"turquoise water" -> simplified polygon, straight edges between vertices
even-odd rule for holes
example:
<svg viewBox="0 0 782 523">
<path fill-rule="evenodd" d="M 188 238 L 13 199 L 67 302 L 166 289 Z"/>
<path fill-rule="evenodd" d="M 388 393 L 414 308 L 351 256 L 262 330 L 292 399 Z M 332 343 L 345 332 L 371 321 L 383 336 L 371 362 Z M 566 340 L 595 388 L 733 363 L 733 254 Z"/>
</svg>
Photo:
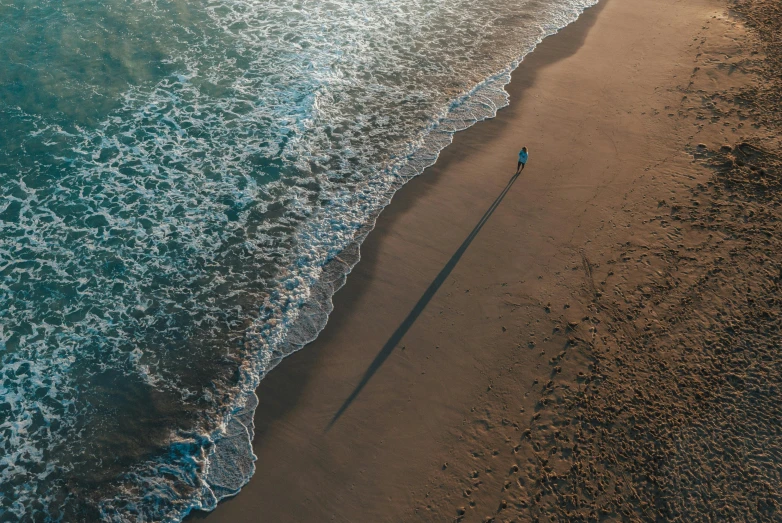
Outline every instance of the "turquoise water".
<svg viewBox="0 0 782 523">
<path fill-rule="evenodd" d="M 256 469 L 250 446 L 255 385 L 282 358 L 315 338 L 331 311 L 331 297 L 358 258 L 358 246 L 396 189 L 433 162 L 454 133 L 506 106 L 509 71 L 544 37 L 574 20 L 593 0 L 494 0 L 260 1 L 0 0 L 0 437 L 0 521 L 179 521 L 191 508 L 212 508 L 220 498 L 235 493 Z"/>
</svg>

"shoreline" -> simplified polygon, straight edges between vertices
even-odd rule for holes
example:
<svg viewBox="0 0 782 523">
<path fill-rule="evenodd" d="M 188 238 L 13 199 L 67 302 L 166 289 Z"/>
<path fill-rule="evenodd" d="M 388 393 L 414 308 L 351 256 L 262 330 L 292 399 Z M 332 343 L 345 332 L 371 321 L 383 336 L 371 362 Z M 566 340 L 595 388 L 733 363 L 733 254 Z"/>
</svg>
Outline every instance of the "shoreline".
<svg viewBox="0 0 782 523">
<path fill-rule="evenodd" d="M 711 146 L 740 132 L 690 121 L 679 91 L 693 70 L 694 44 L 710 20 L 725 9 L 722 4 L 706 0 L 684 6 L 670 2 L 603 0 L 526 56 L 507 87 L 512 103 L 495 116 L 458 133 L 434 165 L 399 190 L 362 246 L 360 261 L 336 296 L 328 325 L 307 349 L 289 356 L 259 384 L 255 425 L 256 474 L 236 497 L 221 502 L 212 513 L 192 513 L 187 520 L 236 521 L 318 521 L 479 520 L 507 510 L 530 516 L 533 509 L 549 515 L 530 483 L 514 475 L 521 465 L 531 479 L 552 473 L 536 469 L 550 427 L 567 426 L 550 405 L 560 405 L 575 382 L 580 391 L 598 356 L 590 352 L 603 328 L 598 319 L 621 306 L 600 301 L 616 271 L 621 281 L 642 284 L 649 275 L 611 269 L 624 245 L 649 243 L 660 234 L 648 222 L 660 201 L 680 199 L 698 180 L 705 181 L 711 173 L 684 152 L 698 135 Z M 531 149 L 530 162 L 520 178 L 509 183 L 520 140 Z"/>
<path fill-rule="evenodd" d="M 456 136 L 485 121 L 496 119 L 500 111 L 508 107 L 510 100 L 509 86 L 512 81 L 512 77 L 520 66 L 533 54 L 544 41 L 556 36 L 568 27 L 580 22 L 586 13 L 593 10 L 599 10 L 601 2 L 597 1 L 593 5 L 587 6 L 580 13 L 577 18 L 555 32 L 544 36 L 526 55 L 509 65 L 507 70 L 501 71 L 486 79 L 474 88 L 469 94 L 465 94 L 463 98 L 474 98 L 480 93 L 482 97 L 494 94 L 495 96 L 501 91 L 507 102 L 495 109 L 493 115 L 480 114 L 477 119 L 463 128 L 453 131 L 442 131 L 435 129 L 424 141 L 431 141 L 437 144 L 442 141 L 441 134 L 449 135 L 450 139 L 447 144 L 436 152 L 436 159 L 426 167 L 425 166 L 420 174 L 406 175 L 407 180 L 398 188 L 393 191 L 387 204 L 378 211 L 365 227 L 367 231 L 357 235 L 356 239 L 345 250 L 350 251 L 349 258 L 357 255 L 352 251 L 360 251 L 360 258 L 358 262 L 339 262 L 347 267 L 347 271 L 341 278 L 346 279 L 351 273 L 356 264 L 363 262 L 366 255 L 364 250 L 367 238 L 374 232 L 380 215 L 388 212 L 387 208 L 395 202 L 396 207 L 402 205 L 397 201 L 399 192 L 403 190 L 415 180 L 429 171 L 440 159 L 443 152 L 452 145 Z M 255 391 L 257 396 L 264 380 L 268 380 L 272 370 L 276 370 L 282 363 L 305 348 L 313 344 L 332 320 L 334 303 L 334 296 L 341 291 L 344 284 L 331 294 L 330 302 L 324 308 L 321 304 L 317 304 L 322 309 L 326 311 L 326 326 L 322 327 L 314 339 L 308 342 L 301 348 L 289 353 L 267 373 Z M 429 161 L 427 157 L 432 154 L 431 147 L 422 145 L 420 150 L 413 155 L 412 164 L 423 163 L 417 156 L 423 156 L 423 162 Z M 295 394 L 286 394 L 294 392 L 291 380 L 269 387 L 278 395 L 280 390 L 286 390 L 285 396 L 295 397 Z M 197 509 L 192 509 L 185 518 L 186 522 L 192 518 L 200 519 L 213 512 Z M 218 500 L 218 505 L 222 505 L 224 501 L 237 497 L 243 491 L 241 490 L 235 494 L 222 497 Z M 445 123 L 447 128 L 453 121 L 453 117 L 446 117 L 441 124 Z M 329 427 L 341 416 L 343 409 L 336 413 Z M 486 219 L 488 219 L 493 211 L 487 211 Z M 414 193 L 405 197 L 415 199 Z M 476 235 L 482 224 L 473 231 Z M 325 286 L 332 287 L 331 283 L 327 282 Z M 468 247 L 469 243 L 465 242 L 464 248 Z M 252 431 L 257 435 L 257 427 Z M 505 188 L 510 189 L 512 183 Z M 407 165 L 402 169 L 407 171 Z M 344 258 L 341 254 L 338 259 Z M 448 271 L 453 270 L 452 265 Z M 507 78 L 506 83 L 501 83 Z M 501 199 L 494 204 L 499 204 Z M 487 89 L 489 93 L 484 93 Z M 448 275 L 443 273 L 443 277 Z M 433 293 L 438 289 L 433 289 Z M 425 306 L 425 302 L 420 305 Z M 322 284 L 318 283 L 316 287 Z"/>
<path fill-rule="evenodd" d="M 425 194 L 435 188 L 440 177 L 445 176 L 451 162 L 457 161 L 460 154 L 457 149 L 467 132 L 479 135 L 478 142 L 484 139 L 479 127 L 490 123 L 499 128 L 505 127 L 502 117 L 511 107 L 505 106 L 499 110 L 495 117 L 479 121 L 472 126 L 455 134 L 452 143 L 442 150 L 435 164 L 426 168 L 421 174 L 411 179 L 395 193 L 391 202 L 378 217 L 373 228 L 361 246 L 361 259 L 350 274 L 346 283 L 333 297 L 334 308 L 326 326 L 308 346 L 287 356 L 261 382 L 256 392 L 259 402 L 255 416 L 255 431 L 254 447 L 275 424 L 282 423 L 288 413 L 295 410 L 313 373 L 318 372 L 320 346 L 332 344 L 335 336 L 348 327 L 348 321 L 356 312 L 358 301 L 368 292 L 367 275 L 383 256 L 380 252 L 384 237 L 389 234 L 396 221 Z M 504 87 L 511 97 L 511 104 L 533 84 L 537 69 L 545 67 L 575 53 L 583 42 L 607 0 L 602 0 L 584 11 L 578 19 L 556 33 L 545 38 L 520 63 L 511 73 L 511 82 Z M 194 511 L 184 520 L 231 521 L 251 520 L 254 516 L 250 507 L 244 507 L 243 498 L 249 497 L 247 491 L 252 488 L 253 478 L 265 473 L 259 456 L 254 475 L 237 495 L 222 500 L 212 512 Z M 555 45 L 550 42 L 558 38 L 567 39 L 564 49 L 548 50 Z M 548 352 L 553 354 L 558 344 L 546 342 Z M 515 161 L 515 151 L 508 159 Z M 490 202 L 489 195 L 484 195 L 486 202 Z M 486 203 L 487 210 L 493 205 Z M 328 426 L 324 418 L 322 425 Z"/>
<path fill-rule="evenodd" d="M 376 182 L 379 188 L 373 205 L 378 207 L 369 213 L 365 222 L 340 254 L 324 265 L 321 278 L 315 282 L 310 290 L 310 295 L 321 298 L 307 300 L 300 306 L 301 310 L 313 311 L 302 316 L 288 328 L 285 341 L 275 346 L 274 354 L 283 353 L 270 361 L 258 364 L 262 369 L 247 374 L 260 374 L 265 377 L 284 359 L 315 341 L 327 324 L 333 308 L 333 297 L 342 287 L 360 257 L 360 250 L 366 238 L 374 229 L 378 217 L 392 201 L 398 191 L 437 162 L 443 150 L 452 143 L 455 135 L 485 120 L 495 118 L 498 112 L 508 105 L 510 97 L 505 89 L 511 80 L 511 75 L 526 57 L 542 42 L 576 21 L 585 11 L 595 7 L 597 0 L 588 0 L 596 3 L 580 8 L 580 12 L 567 15 L 576 16 L 563 27 L 543 36 L 525 55 L 508 64 L 506 68 L 486 78 L 471 89 L 453 101 L 449 112 L 429 128 L 414 151 L 401 165 L 388 169 L 396 173 L 393 181 Z M 252 445 L 253 429 L 246 424 L 247 412 L 255 409 L 249 405 L 257 405 L 257 397 L 252 397 L 248 388 L 231 417 L 226 422 L 240 432 L 246 430 L 252 435 L 248 445 Z M 222 478 L 217 477 L 217 484 L 210 483 L 213 478 L 208 475 L 205 479 L 213 490 L 218 502 L 235 497 L 238 493 L 228 494 L 239 482 L 233 477 L 230 487 L 222 484 Z M 266 329 L 265 320 L 250 328 L 254 337 L 263 338 L 267 336 L 259 335 Z M 242 451 L 242 467 L 254 466 L 253 456 Z M 233 441 L 228 441 L 229 453 L 236 452 Z M 219 449 L 223 444 L 221 438 L 215 438 L 215 446 Z M 245 479 L 243 485 L 252 477 L 243 472 L 239 475 Z M 236 435 L 227 435 L 226 440 L 232 440 Z M 218 466 L 217 471 L 223 466 L 219 463 L 209 463 Z M 317 231 L 304 234 L 318 236 Z"/>
</svg>

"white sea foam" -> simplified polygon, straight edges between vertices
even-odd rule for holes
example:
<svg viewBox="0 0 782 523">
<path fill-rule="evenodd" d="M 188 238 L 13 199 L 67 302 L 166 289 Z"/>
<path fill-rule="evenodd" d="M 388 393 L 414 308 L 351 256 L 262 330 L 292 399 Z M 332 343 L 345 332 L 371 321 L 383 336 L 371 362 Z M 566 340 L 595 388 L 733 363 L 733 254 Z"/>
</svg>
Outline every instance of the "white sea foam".
<svg viewBox="0 0 782 523">
<path fill-rule="evenodd" d="M 333 295 L 358 260 L 360 244 L 397 189 L 432 163 L 456 132 L 493 115 L 508 102 L 504 88 L 514 67 L 541 39 L 574 20 L 594 0 L 488 1 L 478 6 L 466 0 L 347 2 L 229 0 L 204 3 L 140 2 L 147 31 L 174 19 L 171 33 L 154 32 L 172 72 L 153 82 L 131 82 L 117 106 L 97 125 L 37 112 L 24 106 L 5 108 L 4 115 L 26 133 L 20 144 L 42 155 L 35 163 L 19 159 L 13 176 L 3 177 L 0 230 L 0 399 L 0 435 L 0 495 L 15 502 L 0 506 L 0 517 L 68 519 L 67 507 L 95 504 L 102 519 L 114 521 L 177 521 L 194 508 L 211 509 L 223 497 L 236 493 L 255 470 L 251 444 L 256 385 L 281 359 L 312 341 L 327 322 Z M 79 438 L 105 438 L 107 426 L 118 421 L 103 404 L 119 385 L 123 407 L 131 409 L 139 394 L 155 394 L 154 408 L 188 411 L 187 425 L 167 427 L 170 444 L 107 480 L 97 496 L 81 489 L 63 502 L 63 478 L 80 479 L 86 462 Z M 240 368 L 238 377 L 224 369 Z"/>
</svg>

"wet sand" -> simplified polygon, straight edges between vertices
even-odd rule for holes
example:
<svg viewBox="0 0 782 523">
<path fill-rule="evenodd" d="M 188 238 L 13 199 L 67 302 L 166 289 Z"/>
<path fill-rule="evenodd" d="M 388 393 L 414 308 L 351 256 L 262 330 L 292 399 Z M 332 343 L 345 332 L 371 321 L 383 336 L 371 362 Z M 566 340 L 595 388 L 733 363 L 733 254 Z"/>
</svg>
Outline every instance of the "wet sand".
<svg viewBox="0 0 782 523">
<path fill-rule="evenodd" d="M 775 91 L 756 88 L 767 80 L 767 45 L 715 1 L 604 0 L 558 34 L 545 40 L 518 68 L 508 89 L 512 103 L 496 117 L 459 134 L 434 166 L 400 190 L 362 247 L 362 259 L 335 298 L 329 325 L 314 343 L 288 358 L 259 385 L 255 446 L 257 473 L 239 495 L 209 513 L 190 516 L 211 521 L 502 521 L 607 519 L 704 519 L 719 512 L 768 519 L 780 516 L 780 411 L 773 398 L 780 393 L 780 304 L 774 294 L 782 281 L 778 144 L 773 113 L 763 108 Z M 526 144 L 531 158 L 523 174 L 514 180 L 516 152 Z"/>
</svg>

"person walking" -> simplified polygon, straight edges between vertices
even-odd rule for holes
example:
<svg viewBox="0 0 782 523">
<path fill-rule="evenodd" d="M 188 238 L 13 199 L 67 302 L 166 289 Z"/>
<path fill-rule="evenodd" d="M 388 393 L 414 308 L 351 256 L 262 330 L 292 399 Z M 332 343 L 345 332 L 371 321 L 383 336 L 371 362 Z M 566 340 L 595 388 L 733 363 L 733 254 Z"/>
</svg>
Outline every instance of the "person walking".
<svg viewBox="0 0 782 523">
<path fill-rule="evenodd" d="M 519 155 L 517 168 L 516 175 L 518 175 L 523 170 L 528 159 L 528 152 L 526 146 L 520 150 Z"/>
</svg>

